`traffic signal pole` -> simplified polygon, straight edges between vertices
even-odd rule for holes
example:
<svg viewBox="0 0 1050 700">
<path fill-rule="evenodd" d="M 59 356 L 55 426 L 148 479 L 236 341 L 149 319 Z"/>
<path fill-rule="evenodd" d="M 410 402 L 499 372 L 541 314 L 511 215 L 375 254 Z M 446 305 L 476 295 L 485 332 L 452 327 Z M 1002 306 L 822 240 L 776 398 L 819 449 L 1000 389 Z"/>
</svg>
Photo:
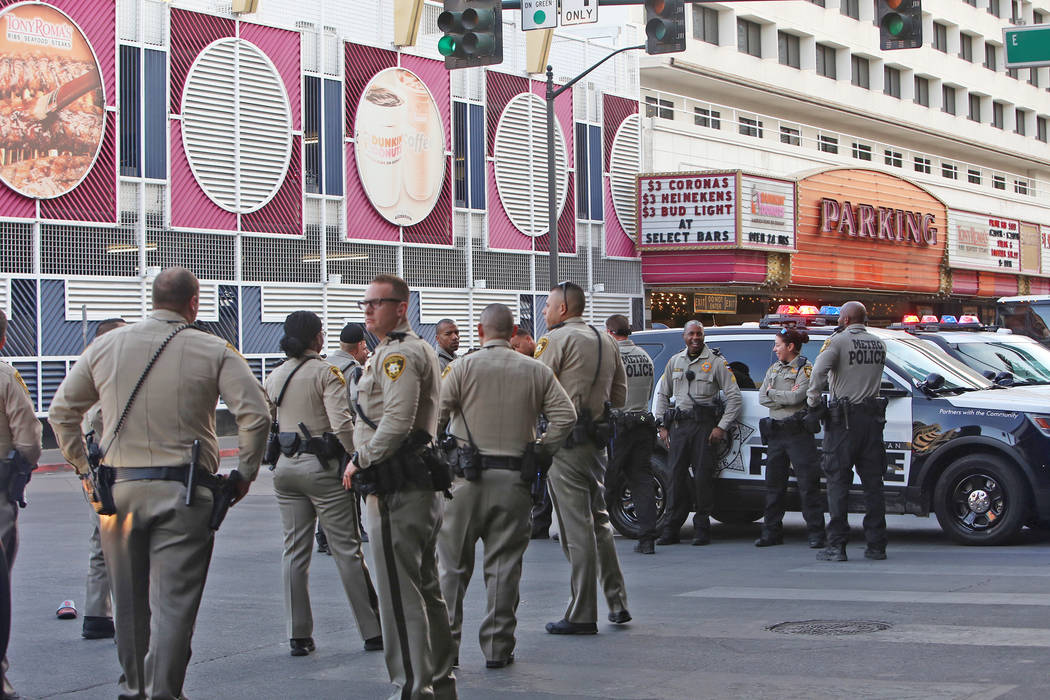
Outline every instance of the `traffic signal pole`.
<svg viewBox="0 0 1050 700">
<path fill-rule="evenodd" d="M 634 50 L 644 50 L 646 45 L 642 44 L 618 49 L 610 53 L 560 87 L 555 90 L 553 67 L 548 64 L 546 72 L 547 79 L 546 86 L 547 148 L 549 263 L 549 289 L 553 289 L 559 283 L 558 274 L 558 262 L 559 246 L 557 224 L 557 204 L 555 134 L 555 99 L 612 57 L 624 52 Z"/>
</svg>

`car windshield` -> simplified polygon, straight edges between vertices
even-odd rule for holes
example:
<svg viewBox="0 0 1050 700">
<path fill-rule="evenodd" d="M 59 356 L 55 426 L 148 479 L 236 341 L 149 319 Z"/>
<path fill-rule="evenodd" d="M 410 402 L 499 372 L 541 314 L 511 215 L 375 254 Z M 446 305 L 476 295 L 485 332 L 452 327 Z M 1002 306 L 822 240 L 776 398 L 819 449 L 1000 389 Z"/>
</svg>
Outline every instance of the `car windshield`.
<svg viewBox="0 0 1050 700">
<path fill-rule="evenodd" d="M 963 362 L 979 372 L 1008 372 L 1014 376 L 1015 383 L 1036 384 L 1050 384 L 1050 350 L 1034 342 L 1023 342 L 1019 339 L 1007 338 L 978 342 L 963 342 L 955 347 Z"/>
<path fill-rule="evenodd" d="M 942 376 L 945 380 L 940 390 L 958 390 L 965 391 L 994 388 L 994 384 L 964 364 L 947 355 L 944 351 L 917 338 L 910 337 L 886 338 L 888 359 L 909 375 L 917 383 L 923 381 L 929 374 L 934 373 Z"/>
</svg>

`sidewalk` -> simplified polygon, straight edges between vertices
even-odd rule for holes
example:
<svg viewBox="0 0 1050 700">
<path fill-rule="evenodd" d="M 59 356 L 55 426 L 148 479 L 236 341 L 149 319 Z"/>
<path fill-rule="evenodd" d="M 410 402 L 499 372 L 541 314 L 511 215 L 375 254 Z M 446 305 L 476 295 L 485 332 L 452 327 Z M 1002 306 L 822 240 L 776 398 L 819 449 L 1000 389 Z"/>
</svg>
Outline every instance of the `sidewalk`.
<svg viewBox="0 0 1050 700">
<path fill-rule="evenodd" d="M 42 452 L 36 472 L 41 473 L 64 471 L 72 471 L 72 467 L 66 462 L 59 449 L 49 449 Z M 238 454 L 238 435 L 218 437 L 220 453 L 220 458 L 231 457 Z"/>
</svg>

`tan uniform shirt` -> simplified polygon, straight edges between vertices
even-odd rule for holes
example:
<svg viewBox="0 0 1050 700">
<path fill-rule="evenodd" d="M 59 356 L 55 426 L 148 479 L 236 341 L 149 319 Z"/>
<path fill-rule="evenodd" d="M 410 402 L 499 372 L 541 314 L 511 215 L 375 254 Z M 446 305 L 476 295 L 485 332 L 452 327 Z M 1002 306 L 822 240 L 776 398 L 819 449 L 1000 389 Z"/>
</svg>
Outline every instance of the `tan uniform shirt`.
<svg viewBox="0 0 1050 700">
<path fill-rule="evenodd" d="M 407 322 L 403 323 L 377 345 L 374 353 L 366 363 L 363 374 L 356 388 L 356 398 L 363 413 L 378 427 L 372 428 L 360 415 L 356 421 L 354 439 L 358 456 L 358 467 L 365 468 L 390 457 L 414 429 L 423 429 L 432 437 L 436 435 L 440 389 L 440 370 L 437 356 L 433 348 L 412 331 Z"/>
<path fill-rule="evenodd" d="M 604 411 L 605 401 L 611 402 L 613 408 L 622 408 L 626 398 L 626 376 L 616 341 L 605 332 L 598 332 L 579 317 L 572 317 L 553 328 L 538 342 L 535 357 L 552 369 L 555 375 L 570 398 L 578 414 L 585 408 L 589 409 L 592 418 L 599 418 Z"/>
<path fill-rule="evenodd" d="M 803 409 L 806 401 L 806 393 L 809 387 L 812 365 L 801 354 L 789 363 L 777 361 L 768 369 L 759 391 L 760 397 L 760 404 L 769 408 L 770 417 L 779 420 L 787 418 Z"/>
<path fill-rule="evenodd" d="M 440 369 L 443 371 L 452 361 L 456 359 L 455 355 L 450 353 L 444 349 L 439 347 L 437 350 L 437 357 L 438 355 Z"/>
<path fill-rule="evenodd" d="M 631 412 L 647 412 L 653 388 L 654 374 L 654 365 L 648 353 L 633 343 L 630 339 L 616 341 L 620 351 L 626 377 L 627 391 L 624 410 Z"/>
<path fill-rule="evenodd" d="M 328 354 L 326 358 L 327 362 L 337 367 L 344 374 L 344 378 L 348 375 L 352 367 L 359 364 L 354 357 L 340 348 Z"/>
<path fill-rule="evenodd" d="M 689 358 L 687 350 L 683 350 L 670 359 L 659 384 L 653 412 L 657 419 L 662 419 L 670 404 L 670 398 L 674 396 L 676 408 L 687 410 L 695 406 L 715 406 L 720 390 L 725 394 L 725 411 L 717 427 L 726 430 L 740 417 L 742 409 L 742 398 L 736 379 L 724 358 L 714 353 L 711 347 L 705 346 L 696 358 Z M 693 372 L 693 379 L 689 379 L 688 372 Z"/>
<path fill-rule="evenodd" d="M 509 342 L 502 340 L 490 340 L 485 343 L 482 351 L 473 353 L 450 365 L 441 383 L 440 424 L 444 424 L 452 416 L 448 430 L 466 445 L 468 434 L 483 455 L 521 457 L 527 444 L 536 440 L 535 427 L 541 412 L 547 417 L 548 427 L 540 442 L 548 454 L 552 453 L 568 435 L 576 421 L 576 413 L 569 398 L 548 367 L 511 349 Z"/>
<path fill-rule="evenodd" d="M 111 437 L 132 390 L 159 346 L 186 319 L 173 311 L 157 310 L 146 320 L 111 331 L 90 344 L 59 387 L 49 411 L 50 422 L 66 460 L 82 475 L 88 471 L 81 421 L 85 412 L 98 401 L 106 421 L 101 443 L 105 464 L 114 467 L 175 466 L 188 463 L 193 440 L 201 440 L 199 466 L 211 472 L 218 471 L 219 453 L 215 431 L 215 410 L 220 395 L 236 419 L 239 429 L 239 472 L 249 481 L 257 475 L 271 419 L 262 387 L 239 352 L 219 337 L 189 327 L 176 335 L 162 352 L 144 382 L 115 441 Z"/>
<path fill-rule="evenodd" d="M 353 453 L 353 425 L 344 376 L 338 367 L 321 358 L 317 352 L 307 351 L 301 359 L 289 359 L 270 373 L 264 385 L 272 414 L 276 414 L 281 432 L 302 432 L 298 424 L 302 422 L 313 437 L 319 437 L 326 432 L 334 433 L 348 453 Z M 275 404 L 287 382 L 288 386 L 279 408 Z M 289 374 L 300 364 L 304 365 L 288 381 Z"/>
<path fill-rule="evenodd" d="M 831 399 L 859 403 L 870 397 L 878 396 L 885 364 L 886 348 L 884 341 L 869 332 L 864 324 L 852 324 L 828 339 L 814 363 L 807 399 L 810 406 L 818 406 L 823 388 L 830 386 Z"/>
<path fill-rule="evenodd" d="M 0 459 L 5 459 L 11 449 L 17 449 L 24 459 L 31 464 L 37 464 L 41 453 L 42 425 L 35 415 L 35 410 L 28 389 L 17 370 L 5 362 L 0 362 Z"/>
<path fill-rule="evenodd" d="M 81 430 L 86 435 L 94 431 L 93 439 L 97 442 L 101 438 L 104 428 L 100 404 L 96 403 L 85 415 L 82 424 Z"/>
</svg>

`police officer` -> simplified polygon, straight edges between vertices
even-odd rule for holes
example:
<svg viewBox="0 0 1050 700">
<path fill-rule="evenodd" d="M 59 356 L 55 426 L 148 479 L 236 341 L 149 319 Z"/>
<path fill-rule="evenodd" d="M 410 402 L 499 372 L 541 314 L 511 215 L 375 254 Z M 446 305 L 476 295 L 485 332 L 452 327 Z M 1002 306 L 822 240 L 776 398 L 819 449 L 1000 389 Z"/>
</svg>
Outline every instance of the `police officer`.
<svg viewBox="0 0 1050 700">
<path fill-rule="evenodd" d="M 651 460 L 656 430 L 655 421 L 648 408 L 654 382 L 654 365 L 649 355 L 630 340 L 630 323 L 625 315 L 615 314 L 606 319 L 606 330 L 617 342 L 626 374 L 627 396 L 623 410 L 614 422 L 614 434 L 610 446 L 610 469 L 628 481 L 640 531 L 635 551 L 644 554 L 653 554 L 657 532 L 655 495 Z"/>
<path fill-rule="evenodd" d="M 809 337 L 806 331 L 784 327 L 774 339 L 774 352 L 778 360 L 768 369 L 759 391 L 759 403 L 769 408 L 769 417 L 760 421 L 762 437 L 767 446 L 765 478 L 766 502 L 762 534 L 754 545 L 761 547 L 783 544 L 782 522 L 785 511 L 785 500 L 790 466 L 794 468 L 804 517 L 808 530 L 809 547 L 815 549 L 825 547 L 824 506 L 821 499 L 819 461 L 814 435 L 804 427 L 803 419 L 812 366 L 800 352 Z"/>
<path fill-rule="evenodd" d="M 459 329 L 455 322 L 451 319 L 446 318 L 439 321 L 435 327 L 437 351 L 440 364 L 440 369 L 443 371 L 449 363 L 455 359 L 460 345 L 460 340 Z"/>
<path fill-rule="evenodd" d="M 399 689 L 391 698 L 455 698 L 457 689 L 452 669 L 454 656 L 448 612 L 440 591 L 435 554 L 443 507 L 440 494 L 417 480 L 405 480 L 395 492 L 366 497 L 366 521 L 372 539 L 370 553 L 378 591 L 387 667 L 391 680 Z M 392 463 L 411 435 L 430 439 L 436 435 L 441 371 L 435 351 L 412 330 L 407 319 L 409 289 L 403 278 L 381 274 L 372 281 L 359 305 L 364 310 L 367 330 L 382 339 L 365 367 L 353 401 L 358 414 L 354 434 L 356 452 L 343 477 L 348 487 L 356 471 L 392 470 Z M 378 479 L 380 475 L 361 475 Z"/>
<path fill-rule="evenodd" d="M 817 418 L 826 413 L 823 447 L 829 516 L 827 531 L 827 547 L 816 555 L 820 561 L 847 561 L 846 548 L 849 533 L 847 500 L 854 466 L 863 486 L 865 509 L 863 524 L 867 545 L 864 555 L 867 559 L 884 560 L 887 543 L 883 483 L 886 466 L 886 454 L 883 440 L 886 400 L 878 397 L 884 368 L 886 349 L 885 343 L 866 329 L 867 315 L 864 304 L 851 300 L 841 307 L 837 333 L 828 340 L 816 360 L 807 394 L 810 411 L 807 418 L 813 428 Z M 821 393 L 825 386 L 830 386 L 830 402 L 826 411 L 821 410 Z"/>
<path fill-rule="evenodd" d="M 6 460 L 12 450 L 16 450 L 29 465 L 36 465 L 41 453 L 42 424 L 36 417 L 29 391 L 18 371 L 5 362 L 0 362 L 0 460 Z M 0 575 L 7 576 L 9 581 L 18 546 L 17 519 L 18 505 L 5 497 L 0 500 L 0 553 L 3 559 L 0 563 L 6 569 Z M 7 679 L 8 662 L 5 655 L 0 663 L 0 677 L 2 681 L 2 698 L 18 697 Z M 6 342 L 7 318 L 4 312 L 0 309 L 0 350 Z M 7 495 L 7 482 L 11 477 L 8 464 L 0 488 L 0 493 Z M 2 621 L 5 627 L 9 625 L 10 619 Z"/>
<path fill-rule="evenodd" d="M 511 338 L 510 343 L 512 349 L 522 354 L 532 357 L 535 353 L 536 343 L 531 334 L 525 331 L 520 330 Z"/>
<path fill-rule="evenodd" d="M 304 656 L 315 650 L 308 581 L 314 519 L 323 527 L 366 650 L 382 650 L 382 639 L 373 586 L 361 552 L 354 495 L 341 483 L 344 459 L 353 449 L 353 429 L 345 381 L 339 368 L 322 359 L 319 354 L 325 345 L 320 317 L 309 311 L 295 311 L 285 319 L 281 348 L 289 359 L 266 377 L 265 389 L 279 424 L 282 453 L 275 466 L 274 489 L 280 509 L 284 538 L 282 567 L 286 619 L 292 656 Z"/>
<path fill-rule="evenodd" d="M 90 542 L 89 570 L 86 582 L 85 613 L 82 628 L 82 637 L 88 639 L 111 638 L 115 635 L 112 614 L 111 588 L 102 550 L 99 528 L 99 517 L 92 506 L 91 511 L 93 526 Z M 100 404 L 97 404 L 90 409 L 85 417 L 82 428 L 85 435 L 90 434 L 93 440 L 99 441 L 104 431 Z M 101 321 L 96 329 L 95 339 L 126 324 L 123 318 L 113 318 Z"/>
<path fill-rule="evenodd" d="M 215 408 L 220 396 L 235 417 L 239 428 L 239 469 L 228 487 L 235 503 L 246 495 L 261 462 L 270 420 L 264 392 L 243 357 L 227 342 L 192 325 L 199 309 L 199 282 L 185 267 L 162 270 L 153 283 L 153 314 L 146 320 L 111 332 L 92 343 L 62 382 L 50 406 L 50 421 L 64 456 L 80 475 L 88 471 L 81 421 L 85 412 L 99 400 L 106 425 L 101 443 L 106 474 L 113 477 L 112 496 L 116 513 L 100 517 L 102 545 L 114 595 L 117 650 L 123 672 L 120 697 L 180 698 L 190 655 L 190 644 L 215 538 L 209 526 L 214 494 L 205 486 L 219 466 L 219 450 L 214 430 Z M 192 505 L 186 505 L 188 474 L 197 440 L 200 446 Z M 91 492 L 91 481 L 82 481 L 85 491 Z"/>
<path fill-rule="evenodd" d="M 686 323 L 684 330 L 685 349 L 671 358 L 659 383 L 653 412 L 661 424 L 660 437 L 669 448 L 668 460 L 672 470 L 670 499 L 671 516 L 656 544 L 675 544 L 679 542 L 679 529 L 688 515 L 689 467 L 694 469 L 693 489 L 695 504 L 693 546 L 710 544 L 710 515 L 713 505 L 713 488 L 716 475 L 715 453 L 718 445 L 728 439 L 728 431 L 741 414 L 742 398 L 734 375 L 718 351 L 705 345 L 703 325 L 697 319 Z M 724 411 L 718 392 L 725 394 Z M 676 401 L 673 408 L 669 407 L 671 397 Z"/>
<path fill-rule="evenodd" d="M 536 477 L 536 460 L 550 456 L 571 430 L 577 416 L 570 400 L 548 366 L 513 351 L 508 342 L 516 330 L 510 309 L 501 304 L 491 304 L 483 310 L 477 330 L 484 350 L 465 357 L 450 366 L 442 385 L 440 421 L 458 440 L 457 474 L 438 541 L 438 558 L 442 592 L 450 611 L 452 632 L 457 658 L 463 618 L 463 599 L 474 568 L 475 546 L 480 538 L 484 543 L 484 575 L 487 592 L 487 610 L 478 635 L 488 668 L 503 668 L 514 660 L 516 618 L 522 558 L 529 541 L 530 484 L 524 479 Z M 536 444 L 535 426 L 541 411 L 548 419 L 548 430 Z"/>
<path fill-rule="evenodd" d="M 608 441 L 607 404 L 614 408 L 622 407 L 626 397 L 626 378 L 618 347 L 611 337 L 586 324 L 582 318 L 586 301 L 584 291 L 575 283 L 563 282 L 550 291 L 544 311 L 549 332 L 537 343 L 536 358 L 552 369 L 576 408 L 577 422 L 564 447 L 555 453 L 548 484 L 553 506 L 558 519 L 562 548 L 571 565 L 571 598 L 563 619 L 545 625 L 551 634 L 595 634 L 597 630 L 597 583 L 600 578 L 609 610 L 609 620 L 617 625 L 630 621 L 623 578 L 604 501 L 604 467 L 599 454 Z"/>
</svg>

